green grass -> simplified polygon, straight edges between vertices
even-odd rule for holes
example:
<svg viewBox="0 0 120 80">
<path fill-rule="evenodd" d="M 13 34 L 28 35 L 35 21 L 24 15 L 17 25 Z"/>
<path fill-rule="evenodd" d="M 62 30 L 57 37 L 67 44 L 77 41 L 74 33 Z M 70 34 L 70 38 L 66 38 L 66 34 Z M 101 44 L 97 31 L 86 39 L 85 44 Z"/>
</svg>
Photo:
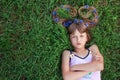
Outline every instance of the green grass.
<svg viewBox="0 0 120 80">
<path fill-rule="evenodd" d="M 44 0 L 46 1 L 38 0 L 0 0 L 0 80 L 54 80 L 62 80 L 61 69 L 61 55 L 63 50 L 71 48 L 66 29 L 55 23 L 53 21 L 51 17 L 51 11 L 56 7 L 61 5 L 68 4 L 73 6 L 78 9 L 79 7 L 84 5 L 86 4 L 95 6 L 97 8 L 99 15 L 99 22 L 98 24 L 91 32 L 93 38 L 91 42 L 87 45 L 97 44 L 100 50 L 104 57 L 105 67 L 104 71 L 102 73 L 102 80 L 119 80 L 120 78 L 120 22 L 120 7 L 119 9 L 120 1 L 118 0 L 65 0 Z"/>
</svg>

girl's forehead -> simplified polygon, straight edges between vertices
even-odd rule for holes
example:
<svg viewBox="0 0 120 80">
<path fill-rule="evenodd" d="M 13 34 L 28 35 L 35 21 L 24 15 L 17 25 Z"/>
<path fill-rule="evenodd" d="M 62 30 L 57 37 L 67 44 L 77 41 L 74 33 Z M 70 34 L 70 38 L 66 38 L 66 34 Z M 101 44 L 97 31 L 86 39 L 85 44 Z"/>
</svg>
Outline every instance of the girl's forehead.
<svg viewBox="0 0 120 80">
<path fill-rule="evenodd" d="M 86 32 L 81 33 L 76 29 L 73 33 L 69 34 L 72 35 L 86 35 Z"/>
</svg>

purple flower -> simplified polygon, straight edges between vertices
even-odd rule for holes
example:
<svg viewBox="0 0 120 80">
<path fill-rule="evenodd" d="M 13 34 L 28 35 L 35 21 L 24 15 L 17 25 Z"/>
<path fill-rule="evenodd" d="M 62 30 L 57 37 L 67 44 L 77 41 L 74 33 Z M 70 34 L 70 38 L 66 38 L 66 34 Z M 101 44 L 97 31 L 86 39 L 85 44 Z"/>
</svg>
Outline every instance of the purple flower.
<svg viewBox="0 0 120 80">
<path fill-rule="evenodd" d="M 67 10 L 69 13 L 70 9 L 71 8 L 66 8 L 66 12 Z"/>
<path fill-rule="evenodd" d="M 88 27 L 90 25 L 87 23 L 85 23 L 85 26 Z"/>
<path fill-rule="evenodd" d="M 100 17 L 96 16 L 96 20 L 97 19 Z"/>
<path fill-rule="evenodd" d="M 91 12 L 96 13 L 96 9 L 95 9 Z"/>
<path fill-rule="evenodd" d="M 83 22 L 83 20 L 78 21 L 80 22 L 81 25 Z"/>
<path fill-rule="evenodd" d="M 63 22 L 63 26 L 68 27 L 72 24 L 72 21 L 66 21 L 68 22 Z"/>
<path fill-rule="evenodd" d="M 57 22 L 59 21 L 59 18 L 54 18 L 54 21 Z"/>
<path fill-rule="evenodd" d="M 78 23 L 78 19 L 74 19 L 74 23 Z"/>
<path fill-rule="evenodd" d="M 92 21 L 91 24 L 94 25 L 95 23 L 96 22 Z"/>
<path fill-rule="evenodd" d="M 62 8 L 63 8 L 63 5 L 59 6 Z"/>
<path fill-rule="evenodd" d="M 52 13 L 53 16 L 56 16 L 57 14 L 56 10 L 55 12 L 54 10 Z"/>
<path fill-rule="evenodd" d="M 89 5 L 85 5 L 84 8 L 87 9 L 89 8 Z"/>
</svg>

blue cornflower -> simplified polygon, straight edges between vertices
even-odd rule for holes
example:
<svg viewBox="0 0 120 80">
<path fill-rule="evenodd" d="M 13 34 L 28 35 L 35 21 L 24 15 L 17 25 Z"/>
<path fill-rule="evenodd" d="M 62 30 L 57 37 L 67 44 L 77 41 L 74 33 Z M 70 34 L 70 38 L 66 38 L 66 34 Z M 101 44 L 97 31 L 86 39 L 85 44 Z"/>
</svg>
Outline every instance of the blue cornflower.
<svg viewBox="0 0 120 80">
<path fill-rule="evenodd" d="M 87 9 L 89 8 L 89 5 L 85 5 L 84 8 Z"/>
<path fill-rule="evenodd" d="M 91 12 L 96 13 L 96 9 L 95 9 Z"/>
<path fill-rule="evenodd" d="M 54 18 L 54 21 L 57 22 L 59 21 L 59 18 Z"/>
<path fill-rule="evenodd" d="M 53 16 L 56 16 L 57 14 L 56 10 L 55 12 L 54 10 L 52 13 Z"/>
<path fill-rule="evenodd" d="M 87 23 L 85 23 L 85 26 L 88 27 L 90 25 Z"/>
<path fill-rule="evenodd" d="M 96 20 L 97 19 L 100 17 L 96 16 Z"/>
<path fill-rule="evenodd" d="M 62 8 L 63 8 L 63 5 L 59 6 Z"/>
<path fill-rule="evenodd" d="M 83 20 L 78 21 L 80 22 L 81 25 L 83 22 Z"/>
<path fill-rule="evenodd" d="M 95 23 L 96 22 L 92 21 L 91 24 L 94 25 Z"/>
<path fill-rule="evenodd" d="M 68 22 L 64 22 L 63 25 L 63 26 L 68 27 L 72 24 L 72 21 L 66 21 Z"/>
<path fill-rule="evenodd" d="M 67 10 L 69 13 L 70 9 L 71 8 L 66 8 L 66 12 Z"/>
<path fill-rule="evenodd" d="M 74 23 L 78 23 L 78 19 L 74 19 Z"/>
</svg>

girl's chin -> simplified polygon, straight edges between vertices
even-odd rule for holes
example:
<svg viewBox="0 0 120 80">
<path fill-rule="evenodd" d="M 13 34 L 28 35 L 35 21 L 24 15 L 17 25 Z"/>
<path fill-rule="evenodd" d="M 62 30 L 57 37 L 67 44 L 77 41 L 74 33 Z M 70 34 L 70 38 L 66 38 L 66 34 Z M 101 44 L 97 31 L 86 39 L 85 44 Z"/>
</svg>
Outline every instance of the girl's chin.
<svg viewBox="0 0 120 80">
<path fill-rule="evenodd" d="M 77 48 L 80 49 L 85 47 L 81 45 L 78 45 L 74 46 L 74 48 Z"/>
</svg>

